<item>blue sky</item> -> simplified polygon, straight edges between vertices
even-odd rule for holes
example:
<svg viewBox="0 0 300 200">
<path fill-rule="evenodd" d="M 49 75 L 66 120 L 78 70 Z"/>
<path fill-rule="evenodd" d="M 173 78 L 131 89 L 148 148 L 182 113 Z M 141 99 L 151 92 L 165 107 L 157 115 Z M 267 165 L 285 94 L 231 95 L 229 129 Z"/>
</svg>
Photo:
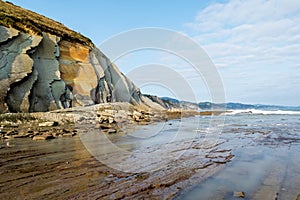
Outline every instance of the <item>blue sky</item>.
<svg viewBox="0 0 300 200">
<path fill-rule="evenodd" d="M 151 27 L 160 27 L 174 30 L 185 34 L 197 42 L 208 54 L 216 66 L 223 81 L 227 101 L 235 102 L 289 105 L 300 105 L 300 1 L 292 0 L 281 1 L 277 0 L 229 0 L 225 1 L 165 0 L 140 1 L 136 0 L 116 0 L 106 1 L 96 0 L 84 1 L 80 0 L 66 1 L 51 0 L 46 1 L 34 0 L 27 1 L 21 0 L 10 0 L 15 4 L 34 11 L 56 20 L 77 31 L 91 38 L 97 46 L 105 40 L 121 32 L 136 28 Z M 183 64 L 179 62 L 174 58 L 169 58 L 161 53 L 145 51 L 126 56 L 117 62 L 119 67 L 125 74 L 130 72 L 137 64 L 147 64 L 151 62 L 167 64 L 182 72 L 194 90 L 198 101 L 210 100 L 209 93 L 205 87 L 205 83 L 195 83 L 195 78 L 186 70 L 182 69 Z M 155 87 L 147 86 L 141 91 L 157 94 L 161 96 L 170 95 L 168 91 Z"/>
</svg>

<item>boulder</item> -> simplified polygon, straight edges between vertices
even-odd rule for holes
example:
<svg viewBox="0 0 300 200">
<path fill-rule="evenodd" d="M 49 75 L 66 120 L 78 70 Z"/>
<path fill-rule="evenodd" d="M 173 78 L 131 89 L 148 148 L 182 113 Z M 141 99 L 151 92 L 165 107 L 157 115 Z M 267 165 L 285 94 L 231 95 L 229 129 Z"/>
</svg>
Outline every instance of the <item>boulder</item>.
<svg viewBox="0 0 300 200">
<path fill-rule="evenodd" d="M 117 130 L 113 129 L 108 129 L 107 132 L 109 134 L 113 134 L 117 133 Z"/>
<path fill-rule="evenodd" d="M 44 123 L 39 123 L 39 125 L 37 126 L 41 127 L 45 127 L 58 126 L 58 122 L 42 122 Z"/>
<path fill-rule="evenodd" d="M 54 139 L 54 136 L 49 134 L 44 134 L 46 135 L 38 135 L 33 137 L 33 140 L 45 140 Z"/>
<path fill-rule="evenodd" d="M 98 124 L 97 123 L 96 128 L 101 129 L 111 129 L 112 126 L 108 124 Z"/>
</svg>

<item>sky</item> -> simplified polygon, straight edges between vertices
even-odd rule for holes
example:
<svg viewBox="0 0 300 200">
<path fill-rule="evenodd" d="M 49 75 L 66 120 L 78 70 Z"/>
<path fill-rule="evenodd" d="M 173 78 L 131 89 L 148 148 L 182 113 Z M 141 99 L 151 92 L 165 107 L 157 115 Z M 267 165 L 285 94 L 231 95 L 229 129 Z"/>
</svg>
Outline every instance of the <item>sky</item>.
<svg viewBox="0 0 300 200">
<path fill-rule="evenodd" d="M 28 1 L 20 0 L 9 0 L 15 4 L 41 14 L 60 22 L 72 29 L 92 39 L 97 46 L 118 34 L 133 29 L 148 27 L 157 27 L 181 33 L 197 43 L 207 54 L 214 64 L 222 80 L 227 102 L 234 102 L 299 106 L 300 104 L 300 1 L 294 0 L 213 0 L 209 1 L 193 0 L 153 0 L 149 1 L 131 0 L 113 0 L 109 1 L 97 0 L 84 1 L 80 0 L 65 1 L 57 0 L 32 0 Z M 181 74 L 184 80 L 188 82 L 194 93 L 197 101 L 211 100 L 211 92 L 205 79 L 195 75 L 190 66 L 177 57 L 166 52 L 151 50 L 132 52 L 115 61 L 122 72 L 130 77 L 133 71 L 141 66 L 162 65 L 166 66 Z M 176 97 L 174 93 L 174 88 L 162 87 L 158 84 L 145 84 L 140 86 L 143 92 L 164 96 Z M 171 79 L 172 77 L 164 76 Z"/>
</svg>

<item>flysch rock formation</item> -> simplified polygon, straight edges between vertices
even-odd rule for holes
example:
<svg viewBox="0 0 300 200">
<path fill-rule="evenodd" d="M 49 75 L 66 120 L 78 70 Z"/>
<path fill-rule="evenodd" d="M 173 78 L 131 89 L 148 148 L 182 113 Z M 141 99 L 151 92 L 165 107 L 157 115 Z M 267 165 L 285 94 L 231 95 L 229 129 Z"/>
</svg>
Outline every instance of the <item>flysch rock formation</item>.
<svg viewBox="0 0 300 200">
<path fill-rule="evenodd" d="M 110 102 L 128 102 L 134 105 L 144 105 L 158 109 L 163 109 L 163 106 L 142 95 L 138 87 L 130 80 L 98 49 L 85 37 L 65 27 L 61 24 L 45 17 L 6 2 L 0 1 L 0 8 L 1 12 L 0 17 L 0 113 L 11 112 L 41 112 L 78 106 L 84 106 Z"/>
</svg>

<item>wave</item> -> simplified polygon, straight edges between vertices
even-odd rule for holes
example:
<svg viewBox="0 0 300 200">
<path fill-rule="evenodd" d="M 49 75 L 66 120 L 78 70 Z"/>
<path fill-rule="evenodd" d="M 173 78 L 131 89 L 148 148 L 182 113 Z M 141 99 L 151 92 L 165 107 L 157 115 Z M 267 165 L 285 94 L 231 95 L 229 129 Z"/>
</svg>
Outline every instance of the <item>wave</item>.
<svg viewBox="0 0 300 200">
<path fill-rule="evenodd" d="M 244 110 L 228 110 L 222 115 L 229 115 L 246 114 L 253 114 L 270 115 L 300 115 L 300 111 L 291 111 L 275 110 L 264 110 L 250 109 L 246 109 Z"/>
</svg>

